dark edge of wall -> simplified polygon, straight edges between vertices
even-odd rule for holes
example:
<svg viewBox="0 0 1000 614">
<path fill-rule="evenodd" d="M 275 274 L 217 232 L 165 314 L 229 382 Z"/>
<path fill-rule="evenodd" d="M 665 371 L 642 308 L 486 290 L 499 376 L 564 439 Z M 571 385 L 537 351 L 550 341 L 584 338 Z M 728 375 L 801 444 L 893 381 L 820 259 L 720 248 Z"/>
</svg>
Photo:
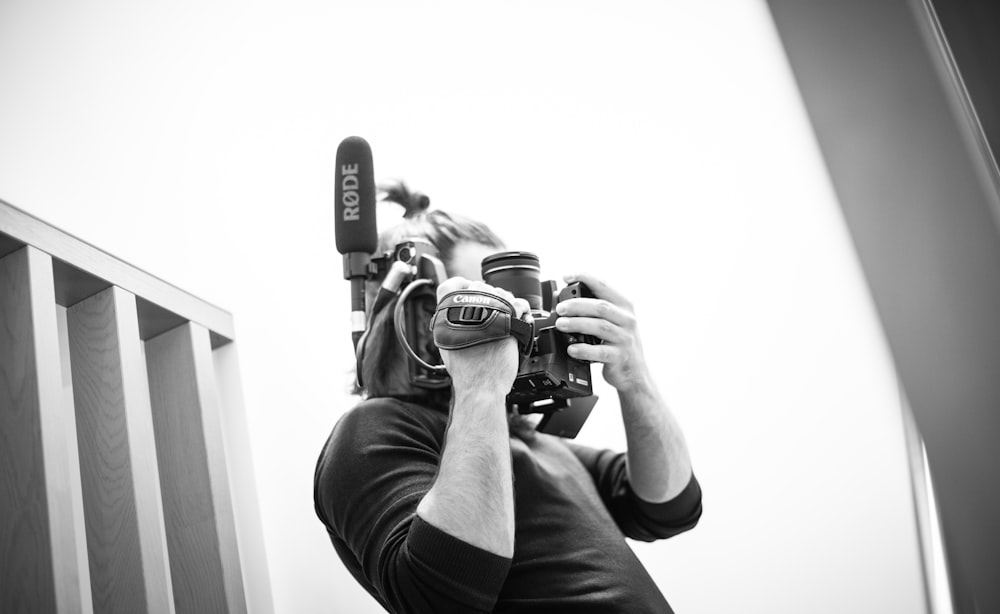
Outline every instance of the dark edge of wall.
<svg viewBox="0 0 1000 614">
<path fill-rule="evenodd" d="M 925 445 L 936 492 L 956 613 L 1000 612 L 1000 544 L 997 521 L 1000 516 L 1000 482 L 993 473 L 1000 465 L 1000 448 L 995 441 L 1000 430 L 1000 240 L 993 208 L 997 198 L 990 182 L 984 181 L 982 152 L 973 147 L 979 136 L 958 110 L 956 85 L 942 72 L 942 52 L 928 36 L 927 16 L 921 5 L 903 0 L 835 2 L 768 0 L 769 5 L 857 251 L 900 378 Z"/>
</svg>

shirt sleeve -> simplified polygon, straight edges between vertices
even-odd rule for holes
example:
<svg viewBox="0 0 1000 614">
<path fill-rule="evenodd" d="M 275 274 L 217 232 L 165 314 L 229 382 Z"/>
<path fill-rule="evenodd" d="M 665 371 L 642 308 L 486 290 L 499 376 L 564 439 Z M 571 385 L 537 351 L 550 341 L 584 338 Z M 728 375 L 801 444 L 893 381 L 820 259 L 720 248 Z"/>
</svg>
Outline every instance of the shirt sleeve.
<svg viewBox="0 0 1000 614">
<path fill-rule="evenodd" d="M 412 417 L 413 407 L 402 410 L 397 401 L 381 399 L 364 403 L 344 416 L 335 428 L 318 462 L 315 480 L 316 512 L 326 525 L 345 564 L 386 609 L 394 613 L 429 612 L 492 612 L 512 561 L 476 547 L 446 533 L 416 515 L 416 507 L 434 482 L 443 446 L 443 435 L 428 422 Z"/>
<path fill-rule="evenodd" d="M 608 450 L 599 450 L 567 441 L 568 445 L 590 474 L 605 505 L 626 537 L 642 541 L 651 541 L 668 538 L 693 528 L 698 522 L 702 513 L 702 495 L 700 485 L 693 474 L 688 484 L 677 496 L 665 502 L 655 503 L 645 501 L 633 492 L 628 482 L 625 453 Z"/>
</svg>

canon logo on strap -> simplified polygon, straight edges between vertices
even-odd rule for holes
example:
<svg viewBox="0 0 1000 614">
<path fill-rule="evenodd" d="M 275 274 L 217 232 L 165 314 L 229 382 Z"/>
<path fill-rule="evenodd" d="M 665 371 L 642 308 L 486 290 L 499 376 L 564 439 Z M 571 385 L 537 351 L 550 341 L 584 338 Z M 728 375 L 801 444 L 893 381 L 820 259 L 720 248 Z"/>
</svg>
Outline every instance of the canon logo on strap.
<svg viewBox="0 0 1000 614">
<path fill-rule="evenodd" d="M 490 305 L 492 301 L 488 297 L 477 295 L 457 295 L 453 297 L 453 303 L 473 303 L 477 304 Z"/>
</svg>

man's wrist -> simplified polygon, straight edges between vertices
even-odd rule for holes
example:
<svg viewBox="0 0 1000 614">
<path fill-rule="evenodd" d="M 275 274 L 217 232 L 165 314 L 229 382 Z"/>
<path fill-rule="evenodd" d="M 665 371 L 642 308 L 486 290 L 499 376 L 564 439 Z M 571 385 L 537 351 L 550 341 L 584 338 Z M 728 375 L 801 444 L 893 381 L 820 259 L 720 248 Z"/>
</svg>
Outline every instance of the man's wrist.
<svg viewBox="0 0 1000 614">
<path fill-rule="evenodd" d="M 454 403 L 453 412 L 460 415 L 495 416 L 501 417 L 506 415 L 506 401 L 507 391 L 495 386 L 470 386 L 466 388 L 455 387 L 454 392 Z"/>
<path fill-rule="evenodd" d="M 634 400 L 649 399 L 654 400 L 659 398 L 658 388 L 647 370 L 644 369 L 629 380 L 627 384 L 617 388 L 620 398 Z"/>
</svg>

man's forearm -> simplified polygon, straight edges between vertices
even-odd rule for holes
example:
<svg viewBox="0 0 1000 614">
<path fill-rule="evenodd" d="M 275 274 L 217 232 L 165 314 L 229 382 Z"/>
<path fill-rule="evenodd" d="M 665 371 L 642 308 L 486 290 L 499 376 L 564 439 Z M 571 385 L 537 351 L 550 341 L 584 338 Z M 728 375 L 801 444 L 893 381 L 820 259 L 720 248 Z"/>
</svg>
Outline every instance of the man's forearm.
<svg viewBox="0 0 1000 614">
<path fill-rule="evenodd" d="M 421 518 L 438 528 L 472 545 L 501 556 L 512 557 L 514 546 L 514 504 L 510 450 L 504 393 L 477 391 L 456 394 L 436 482 L 418 505 L 417 512 Z"/>
<path fill-rule="evenodd" d="M 656 503 L 670 500 L 679 494 L 689 482 L 692 474 L 691 462 L 685 438 L 678 422 L 668 408 L 651 379 L 646 378 L 642 383 L 619 393 L 628 446 L 627 463 L 629 482 L 634 493 L 644 500 Z"/>
</svg>

